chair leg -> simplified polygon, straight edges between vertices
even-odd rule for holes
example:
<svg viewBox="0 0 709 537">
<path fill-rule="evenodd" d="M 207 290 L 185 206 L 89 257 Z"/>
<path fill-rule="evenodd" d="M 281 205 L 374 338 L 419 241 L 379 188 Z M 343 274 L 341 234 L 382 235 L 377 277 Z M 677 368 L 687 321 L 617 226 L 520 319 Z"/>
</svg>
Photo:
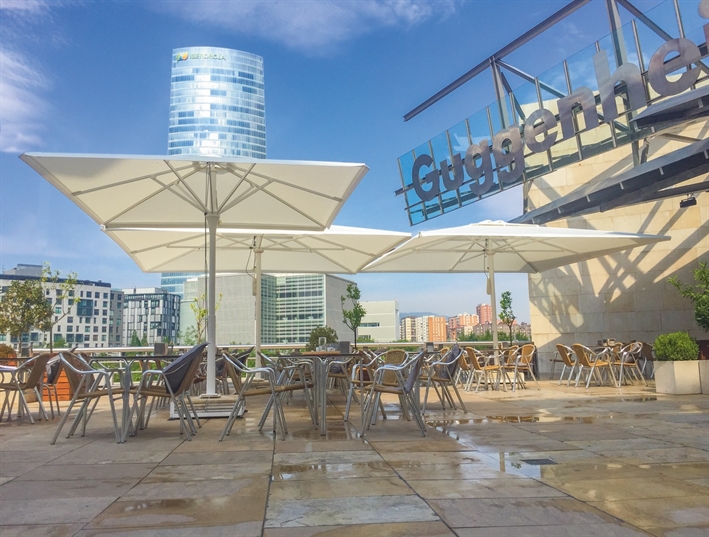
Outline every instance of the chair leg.
<svg viewBox="0 0 709 537">
<path fill-rule="evenodd" d="M 465 414 L 468 412 L 466 407 L 465 406 L 461 396 L 455 384 L 452 385 L 452 386 L 455 393 L 462 408 Z"/>
</svg>

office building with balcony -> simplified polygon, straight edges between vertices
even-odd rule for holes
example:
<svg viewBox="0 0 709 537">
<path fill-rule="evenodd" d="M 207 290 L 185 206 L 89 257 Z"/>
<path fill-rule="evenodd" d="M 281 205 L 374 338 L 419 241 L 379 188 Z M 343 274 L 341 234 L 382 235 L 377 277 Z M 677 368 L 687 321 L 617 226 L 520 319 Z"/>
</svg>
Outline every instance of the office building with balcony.
<svg viewBox="0 0 709 537">
<path fill-rule="evenodd" d="M 141 341 L 144 337 L 149 345 L 161 342 L 175 342 L 180 328 L 179 316 L 180 312 L 180 296 L 159 288 L 134 288 L 123 290 L 122 331 L 122 339 L 126 345 L 130 345 L 134 333 Z"/>
</svg>

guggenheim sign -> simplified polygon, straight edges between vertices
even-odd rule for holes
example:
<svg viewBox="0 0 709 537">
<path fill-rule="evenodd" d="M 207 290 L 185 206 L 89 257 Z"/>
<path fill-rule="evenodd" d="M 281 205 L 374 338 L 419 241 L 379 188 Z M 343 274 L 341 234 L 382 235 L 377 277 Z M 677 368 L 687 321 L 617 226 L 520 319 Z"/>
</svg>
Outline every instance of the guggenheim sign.
<svg viewBox="0 0 709 537">
<path fill-rule="evenodd" d="M 647 136 L 649 132 L 636 130 L 629 121 L 630 114 L 658 100 L 686 91 L 699 82 L 706 83 L 709 73 L 702 73 L 702 50 L 690 39 L 680 38 L 667 41 L 655 51 L 645 73 L 634 63 L 625 63 L 611 72 L 608 51 L 602 50 L 588 57 L 593 65 L 597 90 L 592 90 L 588 84 L 576 86 L 572 92 L 555 100 L 542 97 L 538 79 L 536 84 L 538 99 L 528 103 L 519 103 L 515 93 L 510 97 L 515 105 L 511 108 L 507 102 L 501 107 L 494 105 L 483 111 L 488 121 L 471 121 L 475 116 L 398 159 L 403 187 L 397 194 L 405 194 L 410 221 L 413 225 L 474 202 L 535 177 L 588 157 Z M 563 63 L 567 87 L 572 87 L 568 64 Z M 705 36 L 709 35 L 709 23 L 702 27 Z M 603 125 L 609 126 L 601 132 L 590 133 Z M 498 110 L 507 109 L 506 122 Z M 494 123 L 500 128 L 492 135 Z"/>
</svg>

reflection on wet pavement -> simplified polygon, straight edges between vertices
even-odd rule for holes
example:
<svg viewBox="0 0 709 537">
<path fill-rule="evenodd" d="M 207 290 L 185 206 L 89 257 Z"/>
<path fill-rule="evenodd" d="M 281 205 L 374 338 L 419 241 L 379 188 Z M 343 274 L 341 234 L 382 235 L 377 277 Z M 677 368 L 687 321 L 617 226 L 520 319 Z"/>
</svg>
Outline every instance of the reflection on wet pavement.
<svg viewBox="0 0 709 537">
<path fill-rule="evenodd" d="M 385 399 L 386 420 L 379 419 L 363 440 L 359 407 L 355 404 L 348 424 L 342 421 L 345 399 L 338 391 L 329 392 L 327 437 L 312 425 L 304 400 L 297 395 L 284 405 L 289 430 L 284 442 L 268 431 L 258 432 L 259 410 L 266 401 L 249 401 L 251 410 L 222 443 L 216 441 L 224 421 L 207 419 L 192 442 L 184 441 L 162 411 L 151 418 L 149 429 L 121 446 L 111 442 L 110 413 L 100 404 L 85 438 L 60 439 L 55 447 L 48 444 L 57 423 L 0 423 L 0 534 L 90 537 L 101 535 L 251 536 L 288 537 L 385 535 L 396 536 L 565 537 L 569 536 L 614 537 L 709 535 L 709 399 L 704 396 L 657 396 L 651 387 L 598 388 L 581 391 L 542 381 L 542 391 L 462 393 L 470 413 L 435 407 L 426 411 L 427 436 L 423 439 L 415 424 L 402 417 L 395 398 Z"/>
</svg>

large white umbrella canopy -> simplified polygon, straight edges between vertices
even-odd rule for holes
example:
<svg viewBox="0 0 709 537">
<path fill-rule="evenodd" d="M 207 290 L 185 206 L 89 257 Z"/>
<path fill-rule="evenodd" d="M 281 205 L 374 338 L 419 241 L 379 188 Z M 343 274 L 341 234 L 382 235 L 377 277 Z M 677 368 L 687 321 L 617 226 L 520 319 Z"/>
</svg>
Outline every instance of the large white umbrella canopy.
<svg viewBox="0 0 709 537">
<path fill-rule="evenodd" d="M 396 249 L 376 260 L 364 268 L 362 272 L 464 273 L 483 272 L 488 274 L 489 293 L 491 297 L 493 344 L 498 349 L 495 281 L 495 272 L 518 273 L 535 273 L 641 246 L 645 246 L 671 239 L 666 236 L 650 235 L 582 229 L 543 227 L 536 225 L 506 223 L 501 221 L 485 221 L 475 224 L 421 232 Z"/>
<path fill-rule="evenodd" d="M 253 272 L 255 279 L 256 314 L 255 335 L 256 347 L 260 351 L 261 311 L 260 279 L 262 272 L 321 273 L 340 273 L 355 274 L 373 260 L 390 251 L 411 237 L 409 233 L 343 226 L 332 226 L 323 231 L 257 230 L 217 229 L 215 245 L 217 253 L 216 272 Z M 205 236 L 203 229 L 165 230 L 158 229 L 114 230 L 105 231 L 135 262 L 144 272 L 204 272 Z"/>
<path fill-rule="evenodd" d="M 215 383 L 215 295 L 216 227 L 234 228 L 322 230 L 331 225 L 342 206 L 368 170 L 364 164 L 291 161 L 200 156 L 153 156 L 26 153 L 20 157 L 105 229 L 140 228 L 154 229 L 207 228 L 209 237 L 208 348 L 207 391 L 212 394 Z"/>
</svg>

